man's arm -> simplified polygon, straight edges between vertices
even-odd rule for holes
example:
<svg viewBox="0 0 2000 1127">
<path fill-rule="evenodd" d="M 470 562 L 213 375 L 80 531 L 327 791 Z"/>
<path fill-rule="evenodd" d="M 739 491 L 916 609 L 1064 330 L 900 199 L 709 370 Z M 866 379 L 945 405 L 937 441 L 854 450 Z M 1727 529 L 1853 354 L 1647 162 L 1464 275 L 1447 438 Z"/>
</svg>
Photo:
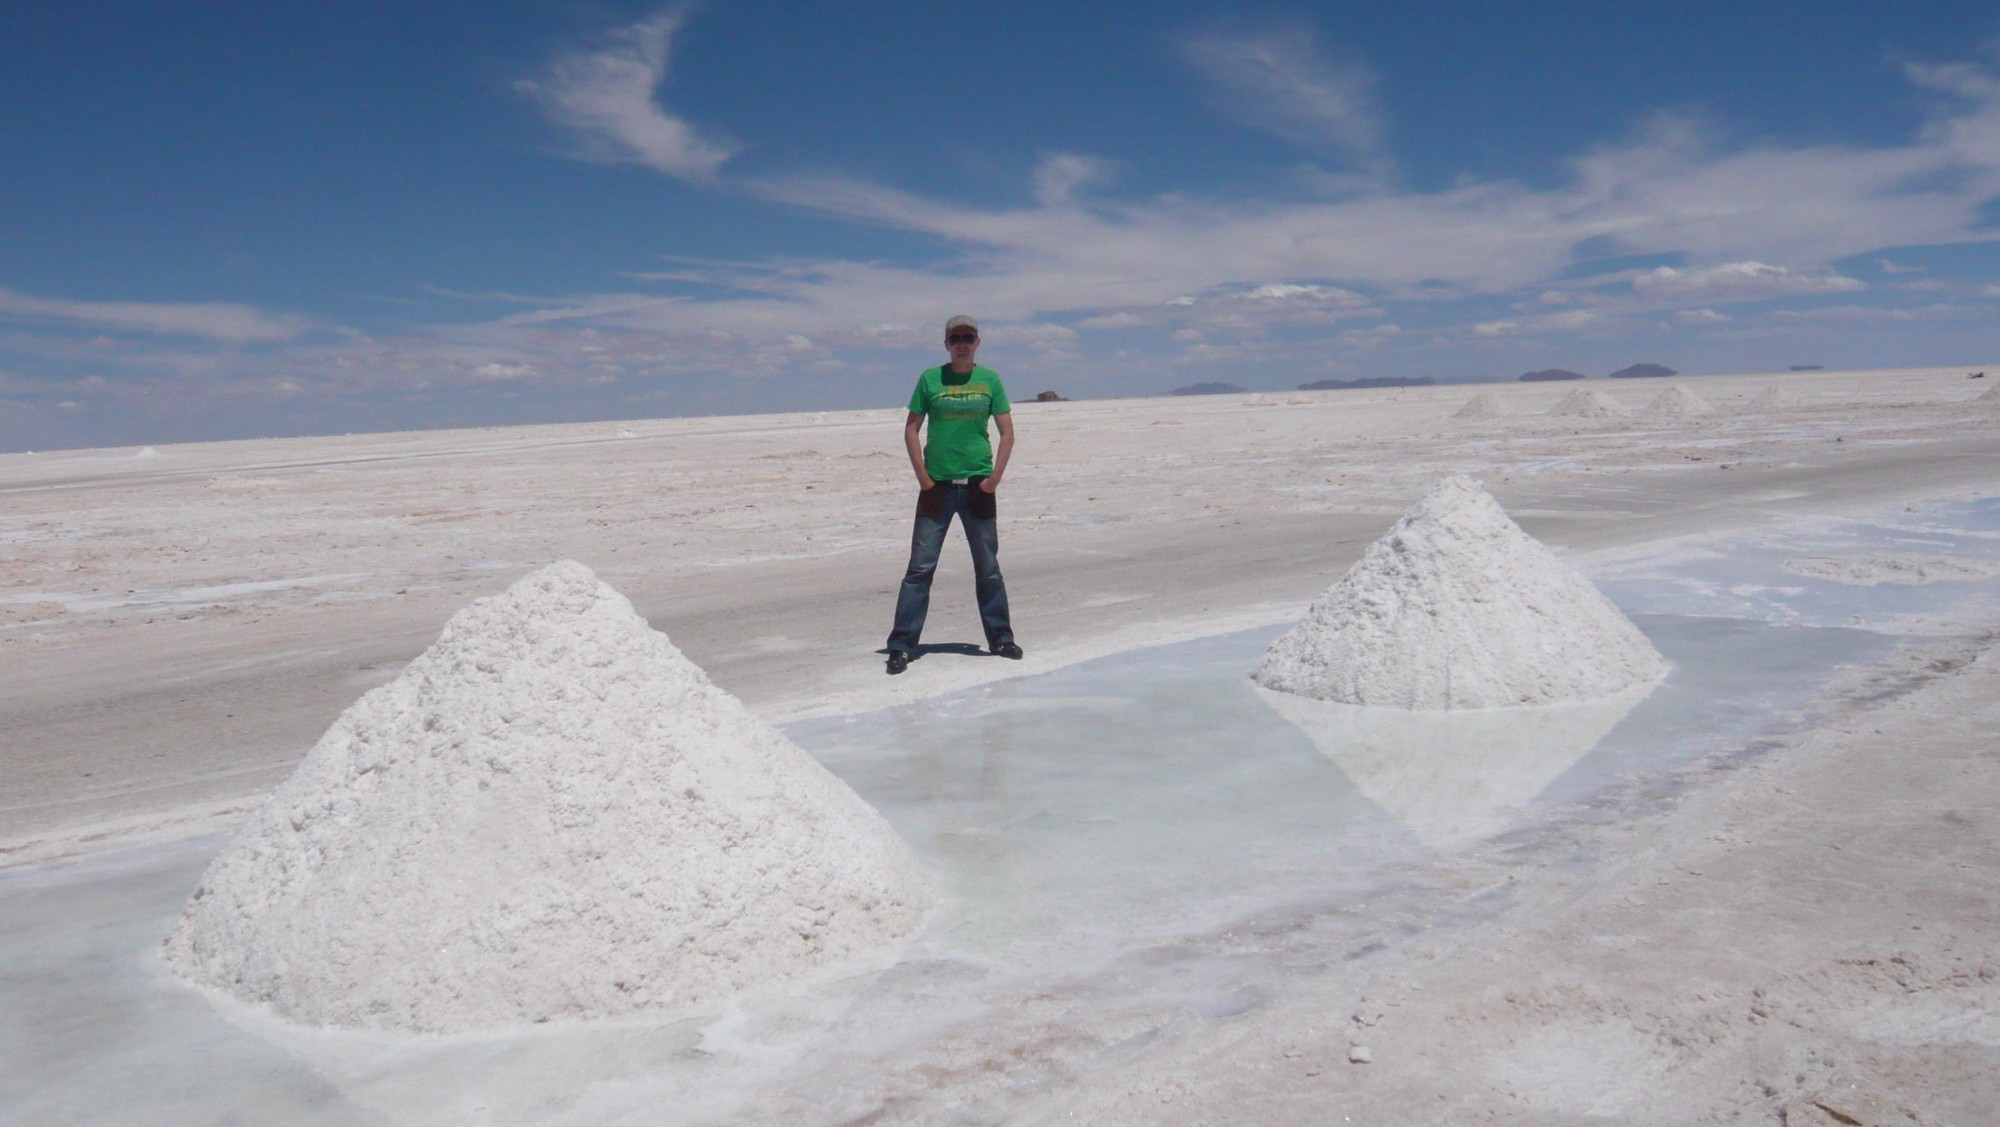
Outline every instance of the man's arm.
<svg viewBox="0 0 2000 1127">
<path fill-rule="evenodd" d="M 993 419 L 999 430 L 1000 440 L 995 454 L 993 471 L 981 484 L 981 488 L 988 493 L 994 493 L 1001 482 L 1013 448 L 1015 435 L 1011 412 L 993 415 Z"/>
<path fill-rule="evenodd" d="M 925 415 L 917 412 L 911 412 L 907 415 L 904 431 L 904 436 L 907 453 L 920 485 L 920 489 L 928 490 L 935 484 L 925 469 L 920 432 Z"/>
</svg>

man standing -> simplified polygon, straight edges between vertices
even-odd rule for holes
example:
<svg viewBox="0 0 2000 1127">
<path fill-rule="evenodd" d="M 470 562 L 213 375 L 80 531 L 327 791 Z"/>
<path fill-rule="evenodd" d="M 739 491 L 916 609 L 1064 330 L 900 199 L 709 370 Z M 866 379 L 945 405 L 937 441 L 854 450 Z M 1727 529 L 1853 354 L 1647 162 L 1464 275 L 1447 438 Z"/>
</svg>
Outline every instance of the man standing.
<svg viewBox="0 0 2000 1127">
<path fill-rule="evenodd" d="M 1019 660 L 1024 654 L 1013 638 L 1004 583 L 997 556 L 997 492 L 1015 442 L 1010 404 L 998 374 L 975 363 L 980 331 L 971 316 L 958 315 L 945 323 L 949 364 L 922 372 L 910 401 L 904 431 L 906 449 L 920 486 L 908 567 L 900 589 L 892 631 L 888 640 L 887 673 L 902 674 L 916 649 L 927 614 L 931 586 L 944 538 L 954 514 L 961 520 L 974 562 L 976 595 L 988 646 L 995 655 Z M 997 426 L 1000 438 L 997 455 L 989 440 L 988 419 Z M 920 443 L 919 432 L 928 419 L 928 430 Z"/>
</svg>

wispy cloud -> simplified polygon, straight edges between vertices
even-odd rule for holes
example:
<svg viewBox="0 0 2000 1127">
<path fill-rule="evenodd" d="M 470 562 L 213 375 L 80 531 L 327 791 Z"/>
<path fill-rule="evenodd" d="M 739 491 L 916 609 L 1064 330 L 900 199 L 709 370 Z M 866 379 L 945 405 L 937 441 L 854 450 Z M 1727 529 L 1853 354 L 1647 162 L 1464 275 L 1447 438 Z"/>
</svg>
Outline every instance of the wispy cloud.
<svg viewBox="0 0 2000 1127">
<path fill-rule="evenodd" d="M 1375 71 L 1360 60 L 1338 60 L 1324 47 L 1314 29 L 1300 21 L 1254 29 L 1213 29 L 1183 36 L 1177 44 L 1183 58 L 1216 90 L 1225 109 L 1246 123 L 1316 151 L 1340 153 L 1364 165 L 1381 166 L 1384 123 L 1375 93 Z"/>
<path fill-rule="evenodd" d="M 724 140 L 704 135 L 660 106 L 655 97 L 667 74 L 672 43 L 686 16 L 682 10 L 670 10 L 610 34 L 594 45 L 563 54 L 550 64 L 543 78 L 519 81 L 516 88 L 536 101 L 551 121 L 573 132 L 587 157 L 611 162 L 638 164 L 686 181 L 707 182 L 740 148 Z"/>
<path fill-rule="evenodd" d="M 1744 261 L 1691 270 L 1662 267 L 1637 275 L 1632 282 L 1634 292 L 1647 299 L 1674 301 L 1754 300 L 1781 296 L 1814 295 L 1856 291 L 1866 288 L 1862 282 L 1830 270 L 1799 271 L 1754 261 Z"/>
<path fill-rule="evenodd" d="M 0 288 L 0 317 L 10 317 L 122 332 L 199 337 L 226 344 L 257 344 L 291 340 L 315 325 L 310 319 L 293 315 L 269 313 L 247 305 L 232 303 L 160 303 L 81 301 L 39 297 Z"/>
<path fill-rule="evenodd" d="M 1036 199 L 1045 207 L 1058 207 L 1070 203 L 1075 192 L 1080 187 L 1109 180 L 1114 168 L 1109 162 L 1090 156 L 1071 153 L 1052 153 L 1044 156 L 1036 167 L 1033 176 Z"/>
<path fill-rule="evenodd" d="M 1939 303 L 1917 308 L 1891 308 L 1847 305 L 1805 310 L 1781 310 L 1772 314 L 1772 320 L 1787 323 L 1861 322 L 1908 322 L 1951 318 L 1967 313 L 1965 307 L 1947 303 Z"/>
<path fill-rule="evenodd" d="M 1674 312 L 1673 319 L 1676 323 L 1693 326 L 1711 326 L 1731 322 L 1731 317 L 1709 308 L 1700 308 L 1684 309 Z"/>
</svg>

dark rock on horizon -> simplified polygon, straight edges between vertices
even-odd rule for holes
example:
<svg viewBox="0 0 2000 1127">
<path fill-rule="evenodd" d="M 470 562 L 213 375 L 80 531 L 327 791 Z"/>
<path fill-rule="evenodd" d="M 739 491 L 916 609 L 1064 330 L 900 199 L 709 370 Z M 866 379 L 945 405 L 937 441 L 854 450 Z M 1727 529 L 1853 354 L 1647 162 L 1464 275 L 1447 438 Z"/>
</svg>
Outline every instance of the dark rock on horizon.
<svg viewBox="0 0 2000 1127">
<path fill-rule="evenodd" d="M 1561 369 L 1548 369 L 1528 372 L 1518 377 L 1519 382 L 1536 382 L 1578 380 L 1586 378 L 1582 373 Z"/>
<path fill-rule="evenodd" d="M 1788 370 L 1797 372 L 1802 371 L 1815 371 L 1824 370 L 1824 365 L 1813 364 L 1811 365 L 1792 365 Z"/>
<path fill-rule="evenodd" d="M 1056 402 L 1069 401 L 1068 397 L 1064 396 L 1053 390 L 1044 390 L 1034 397 L 1036 402 Z"/>
<path fill-rule="evenodd" d="M 1248 389 L 1231 384 L 1216 382 L 1202 382 L 1175 389 L 1168 394 L 1177 396 L 1245 393 Z"/>
<path fill-rule="evenodd" d="M 1659 364 L 1642 362 L 1633 364 L 1608 374 L 1610 379 L 1669 377 L 1678 374 L 1676 370 Z"/>
<path fill-rule="evenodd" d="M 1298 385 L 1300 390 L 1339 390 L 1375 388 L 1432 386 L 1437 382 L 1432 377 L 1367 377 L 1349 381 L 1326 379 Z"/>
</svg>

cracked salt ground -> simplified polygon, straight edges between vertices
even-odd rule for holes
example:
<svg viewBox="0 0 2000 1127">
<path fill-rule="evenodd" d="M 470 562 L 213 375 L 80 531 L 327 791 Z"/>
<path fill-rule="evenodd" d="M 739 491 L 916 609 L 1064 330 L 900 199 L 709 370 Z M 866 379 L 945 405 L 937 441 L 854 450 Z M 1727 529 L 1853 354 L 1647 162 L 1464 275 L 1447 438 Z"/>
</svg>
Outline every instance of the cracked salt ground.
<svg viewBox="0 0 2000 1127">
<path fill-rule="evenodd" d="M 894 710 L 795 725 L 789 733 L 884 814 L 935 873 L 945 907 L 906 949 L 869 972 L 791 984 L 675 1021 L 597 1024 L 439 1039 L 297 1030 L 178 986 L 165 971 L 157 947 L 220 841 L 209 839 L 0 876 L 0 1120 L 27 1122 L 162 1122 L 415 1123 L 834 1122 L 893 1106 L 897 1121 L 946 1121 L 977 1105 L 998 1116 L 1063 1075 L 1138 1053 L 1264 1003 L 1311 969 L 1455 925 L 1488 902 L 1434 874 L 1429 860 L 1489 833 L 1515 844 L 1535 838 L 1534 824 L 1512 830 L 1523 802 L 1534 820 L 1619 816 L 1648 797 L 1621 781 L 1741 748 L 1790 723 L 1835 667 L 1883 658 L 1894 637 L 1830 624 L 1883 605 L 1941 621 L 1992 584 L 1821 589 L 1797 577 L 1768 597 L 1777 612 L 1732 619 L 1734 588 L 1757 582 L 1797 549 L 1776 543 L 1603 583 L 1675 667 L 1652 694 L 1515 739 L 1502 715 L 1468 731 L 1280 714 L 1244 676 L 1276 629 L 1134 653 Z M 1880 535 L 1951 539 L 1940 513 L 1877 533 L 1839 532 L 1854 550 L 1878 550 Z M 1442 739 L 1481 742 L 1487 753 L 1453 774 L 1451 758 L 1392 754 Z M 1684 582 L 1690 566 L 1718 579 L 1706 603 Z M 1523 709 L 1522 725 L 1548 724 L 1547 713 Z M 1974 555 L 1971 534 L 1949 550 Z"/>
</svg>

